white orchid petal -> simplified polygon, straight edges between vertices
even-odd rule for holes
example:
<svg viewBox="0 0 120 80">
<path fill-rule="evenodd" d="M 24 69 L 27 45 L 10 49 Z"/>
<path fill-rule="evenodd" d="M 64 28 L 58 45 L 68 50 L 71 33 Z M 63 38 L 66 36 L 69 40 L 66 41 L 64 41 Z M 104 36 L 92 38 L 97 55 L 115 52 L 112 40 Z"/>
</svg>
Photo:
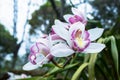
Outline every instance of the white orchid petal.
<svg viewBox="0 0 120 80">
<path fill-rule="evenodd" d="M 30 62 L 26 63 L 23 67 L 23 70 L 30 71 L 28 70 L 33 70 L 39 67 L 38 65 L 34 65 Z M 42 66 L 41 64 L 40 66 Z"/>
<path fill-rule="evenodd" d="M 35 42 L 42 43 L 48 47 L 48 44 L 49 42 L 47 38 L 40 38 Z"/>
<path fill-rule="evenodd" d="M 104 44 L 96 43 L 90 43 L 90 45 L 82 52 L 85 53 L 98 53 L 102 51 L 105 47 L 105 45 Z"/>
<path fill-rule="evenodd" d="M 64 22 L 59 21 L 61 20 L 56 19 L 55 21 L 55 25 L 59 25 L 65 28 L 69 28 L 68 27 L 69 24 Z"/>
<path fill-rule="evenodd" d="M 78 13 L 80 13 L 78 9 L 77 8 L 73 8 L 73 6 L 71 9 L 72 13 L 76 15 L 81 15 Z"/>
<path fill-rule="evenodd" d="M 38 63 L 42 61 L 45 57 L 45 56 L 41 53 L 37 55 L 35 62 Z"/>
<path fill-rule="evenodd" d="M 93 41 L 99 38 L 103 33 L 104 29 L 102 28 L 96 28 L 88 30 L 89 34 L 90 34 L 89 38 L 92 42 Z"/>
<path fill-rule="evenodd" d="M 53 29 L 57 35 L 58 35 L 62 38 L 66 40 L 69 45 L 70 46 L 71 46 L 70 35 L 69 36 L 69 31 L 62 26 L 60 25 L 55 25 L 51 27 L 53 28 Z"/>
<path fill-rule="evenodd" d="M 75 52 L 69 47 L 65 44 L 60 43 L 58 44 L 57 44 L 51 48 L 51 54 L 56 57 L 64 57 L 69 56 Z"/>
<path fill-rule="evenodd" d="M 51 48 L 53 44 L 52 39 L 52 35 L 49 35 L 48 37 L 49 43 L 48 44 L 49 48 Z"/>
<path fill-rule="evenodd" d="M 60 20 L 56 19 L 54 21 L 55 24 L 59 24 Z"/>
<path fill-rule="evenodd" d="M 85 29 L 85 25 L 80 22 L 77 22 L 75 23 L 70 26 L 69 32 L 71 35 L 74 30 L 79 30 L 79 28 L 82 32 L 82 36 L 83 34 Z"/>
<path fill-rule="evenodd" d="M 74 16 L 70 14 L 67 14 L 63 16 L 66 21 L 69 22 L 69 18 Z"/>
<path fill-rule="evenodd" d="M 50 48 L 54 45 L 59 43 L 63 43 L 67 42 L 56 34 L 52 34 L 54 35 L 48 35 L 52 37 L 48 37 L 50 38 L 49 41 L 51 42 L 48 42 L 52 45 L 48 48 Z"/>
<path fill-rule="evenodd" d="M 74 15 L 78 15 L 79 16 L 86 21 L 87 19 L 85 15 L 83 14 L 85 14 L 84 11 L 76 8 L 71 8 L 71 10 Z"/>
<path fill-rule="evenodd" d="M 71 10 L 74 15 L 78 15 L 82 17 L 84 17 L 83 13 L 84 14 L 85 13 L 81 10 L 76 8 L 71 8 Z"/>
</svg>

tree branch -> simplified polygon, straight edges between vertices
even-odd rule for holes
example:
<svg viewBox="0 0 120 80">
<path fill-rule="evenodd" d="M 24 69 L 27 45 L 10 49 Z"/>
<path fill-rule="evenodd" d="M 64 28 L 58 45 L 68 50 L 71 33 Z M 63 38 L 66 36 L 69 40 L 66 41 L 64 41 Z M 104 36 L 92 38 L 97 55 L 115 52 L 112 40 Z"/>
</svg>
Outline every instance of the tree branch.
<svg viewBox="0 0 120 80">
<path fill-rule="evenodd" d="M 58 19 L 60 19 L 61 21 L 65 21 L 64 20 L 59 10 L 58 10 L 54 0 L 50 0 L 51 5 L 56 14 Z"/>
<path fill-rule="evenodd" d="M 12 1 L 14 2 L 13 9 L 14 9 L 13 14 L 14 12 L 13 23 L 13 34 L 15 38 L 17 34 L 17 25 L 18 13 L 18 1 L 16 0 Z"/>
<path fill-rule="evenodd" d="M 24 24 L 24 31 L 23 31 L 21 43 L 24 41 L 25 33 L 26 27 L 28 23 L 28 18 L 30 10 L 29 7 L 31 4 L 31 0 L 29 0 L 28 5 L 27 15 L 26 20 Z"/>
</svg>

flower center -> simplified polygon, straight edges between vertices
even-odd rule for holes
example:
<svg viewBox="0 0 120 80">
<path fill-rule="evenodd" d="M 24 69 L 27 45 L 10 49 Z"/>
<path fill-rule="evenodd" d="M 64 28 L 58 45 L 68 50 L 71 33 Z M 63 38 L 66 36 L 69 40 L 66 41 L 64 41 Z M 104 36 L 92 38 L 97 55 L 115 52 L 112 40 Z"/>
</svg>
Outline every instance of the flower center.
<svg viewBox="0 0 120 80">
<path fill-rule="evenodd" d="M 73 47 L 76 51 L 80 52 L 84 50 L 86 47 L 87 49 L 88 44 L 89 46 L 90 40 L 88 38 L 89 36 L 87 32 L 85 31 L 83 35 L 83 33 L 79 28 L 78 30 L 73 32 L 73 37 L 74 35 L 73 40 Z"/>
<path fill-rule="evenodd" d="M 77 43 L 79 47 L 83 47 L 83 42 L 82 38 L 78 37 L 76 39 L 76 43 Z"/>
</svg>

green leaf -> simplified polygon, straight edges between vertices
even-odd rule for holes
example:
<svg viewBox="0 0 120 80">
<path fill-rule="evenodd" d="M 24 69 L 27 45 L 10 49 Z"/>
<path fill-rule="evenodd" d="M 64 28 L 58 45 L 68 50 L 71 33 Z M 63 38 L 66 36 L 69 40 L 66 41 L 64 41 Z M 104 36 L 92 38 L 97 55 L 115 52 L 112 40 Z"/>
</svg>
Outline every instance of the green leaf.
<svg viewBox="0 0 120 80">
<path fill-rule="evenodd" d="M 64 68 L 60 68 L 56 67 L 52 70 L 48 72 L 45 76 L 53 75 L 54 74 L 67 70 L 72 68 L 78 65 L 80 63 L 74 63 L 76 64 L 71 64 L 67 66 Z"/>
<path fill-rule="evenodd" d="M 117 74 L 119 74 L 119 66 L 118 62 L 119 64 L 118 57 L 118 52 L 115 39 L 114 36 L 109 37 L 111 38 L 111 49 L 112 55 L 114 62 Z"/>
<path fill-rule="evenodd" d="M 86 54 L 84 58 L 84 63 L 88 61 L 90 57 L 90 54 Z"/>
<path fill-rule="evenodd" d="M 30 78 L 18 79 L 16 80 L 50 80 L 46 77 L 32 77 Z M 56 79 L 51 79 L 54 80 Z"/>
<path fill-rule="evenodd" d="M 97 53 L 93 53 L 95 54 L 91 54 L 91 55 L 88 67 L 89 80 L 95 80 L 95 74 L 94 71 L 95 73 L 94 68 L 97 57 Z"/>
<path fill-rule="evenodd" d="M 99 21 L 95 20 L 88 20 L 88 22 L 93 23 L 99 23 Z"/>
<path fill-rule="evenodd" d="M 83 63 L 77 70 L 72 77 L 72 79 L 70 80 L 78 80 L 78 78 L 85 67 L 88 66 L 88 63 Z"/>
</svg>

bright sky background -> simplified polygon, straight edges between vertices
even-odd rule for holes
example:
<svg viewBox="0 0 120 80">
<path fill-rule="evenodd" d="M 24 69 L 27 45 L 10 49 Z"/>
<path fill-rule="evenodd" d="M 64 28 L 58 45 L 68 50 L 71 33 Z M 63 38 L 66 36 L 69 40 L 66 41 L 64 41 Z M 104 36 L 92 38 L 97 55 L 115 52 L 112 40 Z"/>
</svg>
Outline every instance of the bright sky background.
<svg viewBox="0 0 120 80">
<path fill-rule="evenodd" d="M 12 35 L 13 29 L 13 0 L 0 0 L 0 24 L 1 22 Z M 21 33 L 23 32 L 23 26 L 25 22 L 27 13 L 28 7 L 27 5 L 29 0 L 18 0 L 18 18 L 17 31 L 18 35 L 17 33 L 17 37 L 19 37 L 19 41 L 17 42 L 21 41 L 22 35 Z M 31 14 L 37 9 L 38 9 L 40 5 L 42 5 L 47 1 L 45 0 L 30 0 L 32 1 L 32 5 L 30 7 L 30 11 L 29 18 L 31 18 Z M 82 10 L 85 10 L 86 8 L 87 13 L 92 12 L 92 7 L 88 4 L 81 4 L 78 8 Z M 23 43 L 19 51 L 19 55 L 22 56 L 26 53 L 25 49 L 26 45 L 26 43 Z M 80 1 L 78 0 L 73 0 L 73 4 L 77 3 Z M 27 27 L 26 32 L 28 32 L 30 27 L 28 24 Z M 90 17 L 92 16 L 88 15 L 86 16 Z M 27 37 L 28 33 L 26 36 L 27 39 L 28 35 Z M 68 4 L 69 2 L 69 0 L 68 0 Z M 82 1 L 84 0 L 80 0 Z"/>
<path fill-rule="evenodd" d="M 13 0 L 0 0 L 0 23 L 3 24 L 10 33 L 13 34 Z M 21 33 L 23 32 L 23 28 L 26 18 L 28 8 L 28 4 L 27 6 L 29 0 L 18 0 L 18 17 L 17 32 L 17 37 L 19 38 L 18 41 L 18 42 L 21 41 L 22 35 Z M 30 7 L 29 6 L 30 10 L 29 18 L 31 18 L 31 14 L 37 9 L 38 9 L 40 5 L 44 4 L 46 1 L 47 0 L 31 0 L 32 2 L 30 3 L 32 3 Z M 22 46 L 19 51 L 19 55 L 21 55 L 21 56 L 25 54 L 26 50 L 25 52 L 25 48 L 26 46 L 24 42 L 22 45 Z M 26 32 L 30 31 L 29 30 L 29 25 L 27 25 Z M 28 37 L 27 35 L 26 38 Z"/>
</svg>

